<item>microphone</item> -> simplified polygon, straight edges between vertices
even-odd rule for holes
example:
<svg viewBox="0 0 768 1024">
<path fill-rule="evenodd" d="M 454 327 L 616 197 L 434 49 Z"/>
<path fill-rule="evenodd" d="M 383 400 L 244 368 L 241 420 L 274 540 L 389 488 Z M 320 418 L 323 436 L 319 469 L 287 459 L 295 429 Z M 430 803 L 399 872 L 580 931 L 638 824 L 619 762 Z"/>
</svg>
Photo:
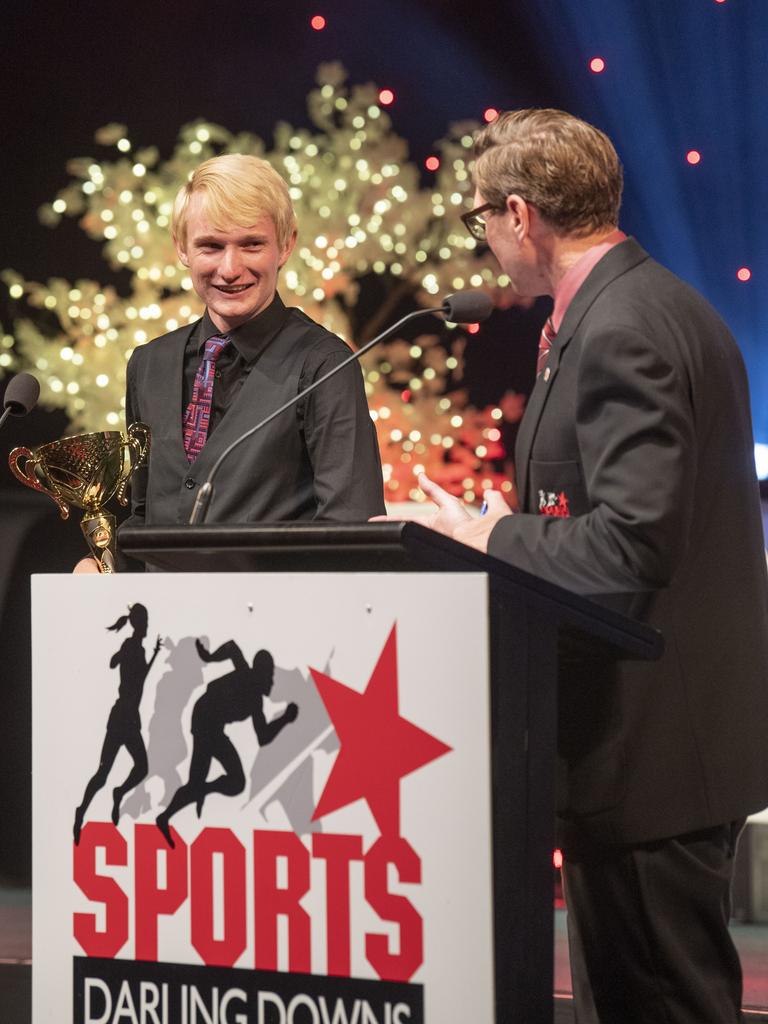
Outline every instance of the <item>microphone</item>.
<svg viewBox="0 0 768 1024">
<path fill-rule="evenodd" d="M 4 411 L 0 419 L 1 427 L 9 415 L 20 416 L 28 414 L 36 405 L 40 391 L 39 381 L 29 373 L 22 372 L 11 380 L 6 389 L 3 401 Z"/>
<path fill-rule="evenodd" d="M 493 303 L 491 299 L 486 293 L 476 290 L 464 290 L 446 297 L 442 306 L 442 311 L 447 321 L 454 323 L 472 323 L 481 322 L 489 317 L 493 309 Z"/>
<path fill-rule="evenodd" d="M 285 403 L 232 442 L 221 454 L 212 468 L 207 479 L 198 492 L 189 521 L 190 525 L 204 523 L 213 493 L 213 481 L 223 463 L 234 449 L 351 363 L 358 360 L 373 347 L 393 334 L 409 321 L 430 314 L 442 314 L 447 321 L 455 323 L 475 323 L 486 319 L 493 310 L 492 300 L 483 292 L 476 290 L 466 290 L 449 295 L 439 307 L 416 310 L 408 314 L 357 350 L 327 373 Z"/>
</svg>

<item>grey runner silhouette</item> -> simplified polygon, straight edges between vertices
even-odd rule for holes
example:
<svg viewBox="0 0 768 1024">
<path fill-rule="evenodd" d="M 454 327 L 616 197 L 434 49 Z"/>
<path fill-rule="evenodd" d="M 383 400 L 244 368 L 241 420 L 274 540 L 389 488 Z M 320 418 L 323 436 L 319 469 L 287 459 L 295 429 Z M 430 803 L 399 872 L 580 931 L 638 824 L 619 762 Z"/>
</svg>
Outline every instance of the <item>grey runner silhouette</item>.
<svg viewBox="0 0 768 1024">
<path fill-rule="evenodd" d="M 85 815 L 94 795 L 105 785 L 120 748 L 124 746 L 133 760 L 133 767 L 124 782 L 113 789 L 112 823 L 117 825 L 120 815 L 120 805 L 123 797 L 145 777 L 148 765 L 146 749 L 141 731 L 140 705 L 146 679 L 163 643 L 158 635 L 152 656 L 146 660 L 143 642 L 148 630 L 148 613 L 145 606 L 137 603 L 129 607 L 129 612 L 107 628 L 117 633 L 129 622 L 134 630 L 110 660 L 110 668 L 119 667 L 120 679 L 118 697 L 110 712 L 97 770 L 87 784 L 81 804 L 76 810 L 73 830 L 75 845 L 79 842 Z"/>
<path fill-rule="evenodd" d="M 164 642 L 167 669 L 157 682 L 153 712 L 149 721 L 147 750 L 149 769 L 144 781 L 123 803 L 122 813 L 135 819 L 152 809 L 152 800 L 149 786 L 154 779 L 162 782 L 162 791 L 158 803 L 165 808 L 183 782 L 179 768 L 189 754 L 188 740 L 182 725 L 182 716 L 195 689 L 203 684 L 204 680 L 201 661 L 196 649 L 195 637 L 183 637 L 177 642 L 166 636 Z"/>
<path fill-rule="evenodd" d="M 252 804 L 261 814 L 273 802 L 280 805 L 293 831 L 298 835 L 322 830 L 322 821 L 311 821 L 317 801 L 314 790 L 316 754 L 328 754 L 338 749 L 339 741 L 318 691 L 311 678 L 305 677 L 299 669 L 276 669 L 272 699 L 281 702 L 298 702 L 301 707 L 301 718 L 279 743 L 260 750 L 251 767 L 248 796 L 244 806 Z"/>
<path fill-rule="evenodd" d="M 170 818 L 191 803 L 196 803 L 197 815 L 201 815 L 205 799 L 211 792 L 231 796 L 242 792 L 245 786 L 245 777 L 239 755 L 224 730 L 227 724 L 251 718 L 261 748 L 273 741 L 285 726 L 297 719 L 298 705 L 290 702 L 280 717 L 267 722 L 263 707 L 263 699 L 271 693 L 274 679 L 274 660 L 267 650 L 258 650 L 250 667 L 236 642 L 232 639 L 209 653 L 199 639 L 195 645 L 200 659 L 205 662 L 231 661 L 234 667 L 232 671 L 212 681 L 195 704 L 192 713 L 191 729 L 193 742 L 188 781 L 178 789 L 167 808 L 156 819 L 156 823 L 171 848 L 175 845 L 170 832 Z M 224 770 L 222 774 L 209 781 L 207 777 L 212 760 L 217 760 Z"/>
</svg>

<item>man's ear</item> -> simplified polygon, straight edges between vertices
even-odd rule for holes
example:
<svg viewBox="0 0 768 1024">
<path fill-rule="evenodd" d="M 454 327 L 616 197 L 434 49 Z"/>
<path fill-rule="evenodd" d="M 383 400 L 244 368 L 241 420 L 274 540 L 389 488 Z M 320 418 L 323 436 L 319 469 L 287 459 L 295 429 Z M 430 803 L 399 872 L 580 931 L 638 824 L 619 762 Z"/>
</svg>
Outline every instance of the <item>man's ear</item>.
<svg viewBox="0 0 768 1024">
<path fill-rule="evenodd" d="M 277 268 L 281 269 L 291 256 L 297 240 L 297 231 L 295 228 L 291 234 L 286 245 L 282 250 L 279 263 Z"/>
<path fill-rule="evenodd" d="M 186 244 L 183 245 L 178 239 L 174 239 L 174 246 L 178 257 L 183 266 L 189 268 L 189 261 L 186 249 Z"/>
<path fill-rule="evenodd" d="M 520 196 L 513 193 L 507 197 L 506 202 L 507 211 L 509 212 L 512 229 L 520 241 L 524 240 L 530 233 L 531 225 L 531 209 L 527 201 Z"/>
</svg>

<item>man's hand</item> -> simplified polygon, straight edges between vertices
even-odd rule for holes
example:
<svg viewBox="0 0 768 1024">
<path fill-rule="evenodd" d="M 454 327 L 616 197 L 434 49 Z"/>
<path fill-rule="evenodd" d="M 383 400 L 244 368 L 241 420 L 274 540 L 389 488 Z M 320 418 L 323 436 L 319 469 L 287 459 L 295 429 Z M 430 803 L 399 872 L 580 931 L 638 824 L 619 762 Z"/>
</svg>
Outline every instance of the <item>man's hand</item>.
<svg viewBox="0 0 768 1024">
<path fill-rule="evenodd" d="M 419 474 L 418 483 L 424 493 L 438 506 L 436 511 L 429 515 L 420 515 L 411 517 L 413 521 L 451 537 L 456 527 L 472 518 L 461 501 L 432 481 L 425 474 Z M 404 516 L 376 516 L 368 520 L 373 522 L 380 521 L 403 521 Z"/>
<path fill-rule="evenodd" d="M 98 573 L 100 572 L 97 561 L 92 557 L 85 557 L 78 562 L 73 570 L 73 574 L 87 574 Z"/>
<path fill-rule="evenodd" d="M 480 517 L 472 517 L 461 500 L 450 494 L 422 473 L 418 478 L 419 485 L 424 492 L 437 506 L 437 510 L 430 516 L 420 516 L 414 520 L 484 553 L 487 549 L 489 535 L 499 519 L 513 514 L 500 492 L 490 490 L 483 492 L 487 508 L 486 514 Z M 400 521 L 404 517 L 375 516 L 371 521 L 394 520 Z"/>
<path fill-rule="evenodd" d="M 453 538 L 484 553 L 487 551 L 490 534 L 496 524 L 500 519 L 513 514 L 500 492 L 488 490 L 483 495 L 487 508 L 486 513 L 478 518 L 471 518 L 465 522 L 458 524 L 453 533 Z"/>
<path fill-rule="evenodd" d="M 427 526 L 450 537 L 454 537 L 456 529 L 471 521 L 471 517 L 461 500 L 450 494 L 440 486 L 431 480 L 424 474 L 420 474 L 418 478 L 419 485 L 422 490 L 438 507 L 435 513 L 421 521 Z"/>
<path fill-rule="evenodd" d="M 295 721 L 298 715 L 299 710 L 297 704 L 291 701 L 287 706 L 282 717 L 282 720 L 288 723 Z"/>
</svg>

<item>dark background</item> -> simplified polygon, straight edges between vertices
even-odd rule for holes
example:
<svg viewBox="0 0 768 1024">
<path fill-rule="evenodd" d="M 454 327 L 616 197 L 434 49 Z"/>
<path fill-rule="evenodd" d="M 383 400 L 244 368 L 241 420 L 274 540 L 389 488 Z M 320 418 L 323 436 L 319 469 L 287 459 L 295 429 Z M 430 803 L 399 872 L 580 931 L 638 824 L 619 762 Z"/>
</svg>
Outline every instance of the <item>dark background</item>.
<svg viewBox="0 0 768 1024">
<path fill-rule="evenodd" d="M 731 325 L 746 358 L 752 389 L 756 439 L 768 445 L 768 313 L 766 217 L 768 213 L 768 89 L 765 72 L 768 32 L 765 0 L 514 0 L 391 0 L 387 2 L 233 2 L 119 3 L 82 1 L 68 4 L 29 2 L 6 7 L 3 14 L 4 55 L 0 67 L 0 123 L 4 127 L 0 165 L 0 264 L 38 281 L 54 275 L 120 282 L 72 219 L 51 230 L 40 225 L 35 212 L 67 183 L 66 161 L 98 152 L 92 134 L 106 122 L 123 122 L 136 146 L 156 145 L 169 156 L 181 125 L 198 118 L 259 134 L 269 143 L 277 120 L 308 126 L 305 102 L 320 62 L 340 59 L 354 81 L 392 88 L 397 98 L 390 110 L 396 132 L 409 140 L 412 158 L 421 164 L 451 122 L 481 118 L 485 107 L 560 106 L 588 119 L 612 135 L 626 167 L 623 225 L 657 258 L 704 293 Z M 29 724 L 28 573 L 68 568 L 83 544 L 76 523 L 60 524 L 52 503 L 22 489 L 5 474 L 0 480 L 0 661 L 0 712 L 7 740 L 0 756 L 0 872 L 25 878 L 28 864 Z M 482 405 L 531 381 L 537 331 L 526 318 L 509 310 L 468 344 L 467 371 L 475 399 Z M 36 411 L 30 418 L 6 423 L 1 449 L 53 439 L 66 428 L 64 414 Z M 0 285 L 0 323 L 8 331 L 17 308 Z M 593 55 L 606 59 L 606 72 L 595 76 L 587 67 Z M 313 32 L 308 22 L 318 12 L 328 18 L 325 31 Z M 695 147 L 703 154 L 699 166 L 689 166 L 684 154 Z M 735 276 L 739 266 L 749 266 L 753 279 L 744 285 Z"/>
<path fill-rule="evenodd" d="M 124 123 L 135 146 L 156 145 L 169 156 L 180 125 L 203 116 L 232 130 L 252 130 L 269 141 L 276 120 L 308 125 L 304 100 L 321 61 L 342 60 L 353 82 L 373 81 L 396 91 L 391 112 L 395 130 L 409 140 L 412 158 L 421 163 L 451 122 L 481 118 L 485 107 L 560 106 L 590 120 L 613 136 L 627 169 L 623 224 L 655 256 L 703 292 L 731 324 L 748 362 L 757 440 L 768 444 L 768 291 L 765 287 L 768 201 L 768 87 L 764 70 L 768 48 L 768 17 L 763 0 L 539 0 L 423 0 L 284 2 L 278 0 L 123 4 L 87 0 L 67 5 L 31 1 L 4 11 L 4 56 L 0 71 L 4 139 L 0 184 L 5 201 L 0 226 L 0 263 L 36 280 L 52 275 L 110 279 L 97 245 L 86 238 L 71 218 L 52 231 L 38 224 L 35 211 L 67 182 L 66 163 L 71 157 L 96 153 L 93 131 L 112 120 Z M 0 322 L 9 328 L 14 306 L 0 287 Z M 597 54 L 607 61 L 604 74 L 591 74 L 587 62 Z M 328 18 L 325 30 L 313 32 L 308 21 L 317 12 Z M 702 152 L 701 164 L 692 168 L 684 156 L 692 147 Z M 735 273 L 743 265 L 752 269 L 752 281 L 742 285 Z"/>
</svg>

